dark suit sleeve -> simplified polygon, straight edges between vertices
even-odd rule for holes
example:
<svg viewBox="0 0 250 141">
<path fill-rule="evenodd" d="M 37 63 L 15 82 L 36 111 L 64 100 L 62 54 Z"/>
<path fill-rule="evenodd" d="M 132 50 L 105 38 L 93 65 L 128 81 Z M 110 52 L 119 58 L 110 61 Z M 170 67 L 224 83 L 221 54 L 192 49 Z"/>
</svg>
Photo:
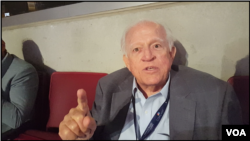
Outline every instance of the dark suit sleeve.
<svg viewBox="0 0 250 141">
<path fill-rule="evenodd" d="M 98 82 L 96 89 L 95 100 L 92 107 L 91 113 L 93 117 L 97 122 L 99 118 L 98 116 L 101 111 L 101 107 L 102 103 L 101 97 L 103 96 L 102 91 L 100 86 L 100 82 Z"/>
<path fill-rule="evenodd" d="M 242 123 L 242 114 L 240 104 L 238 99 L 234 91 L 233 87 L 229 84 L 227 84 L 226 91 L 224 97 L 222 109 L 221 124 L 224 125 L 241 125 Z M 220 140 L 221 138 L 222 132 L 221 134 L 220 132 Z M 221 133 L 221 130 L 220 131 Z"/>
<path fill-rule="evenodd" d="M 103 103 L 102 100 L 103 102 L 102 96 L 103 98 L 103 93 L 102 89 L 100 85 L 100 81 L 99 81 L 96 88 L 96 92 L 94 104 L 93 104 L 91 112 L 92 116 L 96 121 L 97 127 L 93 136 L 91 139 L 91 140 L 98 139 L 99 136 L 103 129 L 103 126 L 100 126 L 99 124 L 101 121 L 102 115 L 101 117 L 102 107 L 103 107 L 102 104 Z"/>
<path fill-rule="evenodd" d="M 17 74 L 15 76 L 11 82 L 10 91 L 9 93 L 10 97 L 10 103 L 6 100 L 2 100 L 2 122 L 14 129 L 18 127 L 29 119 L 31 118 L 31 112 L 33 108 L 37 93 L 38 87 L 38 76 L 36 71 L 33 67 L 29 67 Z"/>
</svg>

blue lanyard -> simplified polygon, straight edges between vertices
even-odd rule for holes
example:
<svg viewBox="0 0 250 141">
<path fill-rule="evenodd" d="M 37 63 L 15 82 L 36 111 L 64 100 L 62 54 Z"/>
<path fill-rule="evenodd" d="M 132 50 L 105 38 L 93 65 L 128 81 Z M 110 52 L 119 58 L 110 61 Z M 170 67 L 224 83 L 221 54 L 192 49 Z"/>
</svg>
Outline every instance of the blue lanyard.
<svg viewBox="0 0 250 141">
<path fill-rule="evenodd" d="M 133 112 L 134 116 L 134 124 L 136 135 L 136 140 L 145 140 L 145 138 L 146 138 L 154 131 L 161 119 L 164 114 L 167 107 L 170 96 L 169 92 L 168 95 L 165 102 L 164 102 L 155 114 L 151 121 L 150 122 L 142 136 L 140 134 L 139 125 L 138 127 L 136 116 L 135 102 L 135 98 L 136 97 L 132 96 L 132 100 L 134 113 Z M 137 89 L 135 89 L 134 94 L 135 94 Z"/>
</svg>

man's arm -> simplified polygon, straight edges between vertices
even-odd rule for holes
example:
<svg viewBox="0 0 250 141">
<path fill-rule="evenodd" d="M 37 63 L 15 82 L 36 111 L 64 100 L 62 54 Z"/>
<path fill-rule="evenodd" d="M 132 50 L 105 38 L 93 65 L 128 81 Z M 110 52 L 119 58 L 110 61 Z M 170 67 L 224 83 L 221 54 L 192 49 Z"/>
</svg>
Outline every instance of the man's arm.
<svg viewBox="0 0 250 141">
<path fill-rule="evenodd" d="M 99 137 L 101 132 L 102 132 L 103 128 L 103 126 L 99 126 L 101 121 L 100 121 L 102 118 L 102 112 L 103 104 L 102 106 L 103 100 L 103 91 L 100 85 L 100 81 L 99 79 L 96 89 L 95 100 L 92 107 L 91 114 L 94 119 L 95 119 L 97 126 L 97 127 L 94 134 L 93 133 L 93 137 L 89 140 L 93 140 L 101 138 Z"/>
<path fill-rule="evenodd" d="M 243 123 L 242 120 L 242 114 L 240 104 L 237 96 L 234 91 L 233 87 L 231 85 L 227 84 L 226 91 L 224 97 L 222 110 L 221 123 L 223 125 L 241 125 Z M 222 139 L 222 132 L 220 128 L 220 137 L 218 138 Z"/>
<path fill-rule="evenodd" d="M 10 91 L 9 96 L 10 94 L 10 102 L 6 101 L 7 100 L 2 99 L 2 122 L 14 129 L 18 127 L 23 123 L 30 118 L 32 109 L 33 109 L 34 103 L 35 102 L 38 88 L 38 76 L 36 70 L 30 67 L 17 74 L 16 75 L 11 82 Z"/>
</svg>

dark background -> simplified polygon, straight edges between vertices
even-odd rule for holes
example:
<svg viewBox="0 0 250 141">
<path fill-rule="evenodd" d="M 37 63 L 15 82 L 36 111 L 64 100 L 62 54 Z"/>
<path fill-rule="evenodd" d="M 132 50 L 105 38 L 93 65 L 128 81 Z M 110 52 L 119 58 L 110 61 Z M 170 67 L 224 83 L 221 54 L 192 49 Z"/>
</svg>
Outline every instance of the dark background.
<svg viewBox="0 0 250 141">
<path fill-rule="evenodd" d="M 3 19 L 5 17 L 5 13 L 10 13 L 10 16 L 26 13 L 41 10 L 51 8 L 62 6 L 78 3 L 80 2 L 1 2 L 1 7 L 2 9 L 1 14 Z"/>
</svg>

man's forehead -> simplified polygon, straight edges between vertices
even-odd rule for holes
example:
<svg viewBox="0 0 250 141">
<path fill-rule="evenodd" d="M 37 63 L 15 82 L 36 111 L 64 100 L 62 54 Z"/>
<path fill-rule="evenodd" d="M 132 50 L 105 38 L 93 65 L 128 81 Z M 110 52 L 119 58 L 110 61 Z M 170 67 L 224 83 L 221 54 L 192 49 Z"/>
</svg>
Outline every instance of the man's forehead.
<svg viewBox="0 0 250 141">
<path fill-rule="evenodd" d="M 139 23 L 131 27 L 127 32 L 125 38 L 126 38 L 130 37 L 134 35 L 141 34 L 141 33 L 144 34 L 151 33 L 153 31 L 160 35 L 161 35 L 165 36 L 166 32 L 165 33 L 165 29 L 162 25 L 152 22 L 146 22 L 144 23 Z"/>
<path fill-rule="evenodd" d="M 140 23 L 134 26 L 129 29 L 128 33 L 131 32 L 135 32 L 143 30 L 154 30 L 159 28 L 161 26 L 155 23 L 147 22 L 145 23 Z"/>
<path fill-rule="evenodd" d="M 132 41 L 133 43 L 134 37 L 138 37 L 136 39 L 140 38 L 140 36 L 141 36 L 141 38 L 145 38 L 141 35 L 153 35 L 152 36 L 151 40 L 162 41 L 165 39 L 166 33 L 163 27 L 156 24 L 143 24 L 145 25 L 141 25 L 135 26 L 129 29 L 125 37 L 127 41 L 131 42 Z"/>
</svg>

